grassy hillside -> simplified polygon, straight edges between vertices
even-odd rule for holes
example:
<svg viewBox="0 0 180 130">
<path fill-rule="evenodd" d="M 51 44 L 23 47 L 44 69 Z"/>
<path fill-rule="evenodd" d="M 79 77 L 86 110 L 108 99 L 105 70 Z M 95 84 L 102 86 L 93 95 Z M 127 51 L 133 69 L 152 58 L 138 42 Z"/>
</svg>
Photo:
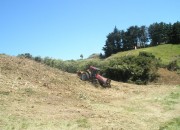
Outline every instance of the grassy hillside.
<svg viewBox="0 0 180 130">
<path fill-rule="evenodd" d="M 143 52 L 143 51 L 152 53 L 156 58 L 160 59 L 163 65 L 167 65 L 172 61 L 177 60 L 177 63 L 180 67 L 180 44 L 176 45 L 170 44 L 165 44 L 161 45 L 152 47 L 137 49 L 138 50 L 133 50 L 122 52 L 120 52 L 109 57 L 104 60 L 97 58 L 98 57 L 88 59 L 73 61 L 74 62 L 69 61 L 65 61 L 65 63 L 69 63 L 70 64 L 75 63 L 76 68 L 81 69 L 81 70 L 85 68 L 84 66 L 93 65 L 102 68 L 108 65 L 110 60 L 117 58 L 126 56 L 131 55 L 135 55 L 135 56 L 139 55 L 139 52 Z"/>
<path fill-rule="evenodd" d="M 70 74 L 47 66 L 29 59 L 6 56 L 7 55 L 0 55 L 0 129 L 3 130 L 56 130 L 60 129 L 67 130 L 83 130 L 87 129 L 100 130 L 118 129 L 129 130 L 156 130 L 160 128 L 169 128 L 178 129 L 179 125 L 179 119 L 180 115 L 179 111 L 180 101 L 180 86 L 176 84 L 176 85 L 169 84 L 163 85 L 138 85 L 140 86 L 112 81 L 112 87 L 108 89 L 98 88 L 88 82 L 82 81 L 74 74 Z M 176 122 L 173 124 L 170 122 Z"/>
<path fill-rule="evenodd" d="M 121 57 L 129 55 L 137 55 L 142 51 L 149 52 L 156 56 L 156 58 L 160 58 L 162 61 L 162 63 L 166 65 L 170 63 L 168 62 L 174 61 L 172 60 L 176 60 L 178 61 L 178 65 L 180 65 L 180 44 L 176 45 L 170 44 L 163 44 L 165 45 L 161 45 L 153 47 L 145 48 L 134 50 L 127 51 L 123 52 L 118 52 L 120 53 L 115 54 L 108 58 L 106 59 L 108 60 L 119 57 Z"/>
</svg>

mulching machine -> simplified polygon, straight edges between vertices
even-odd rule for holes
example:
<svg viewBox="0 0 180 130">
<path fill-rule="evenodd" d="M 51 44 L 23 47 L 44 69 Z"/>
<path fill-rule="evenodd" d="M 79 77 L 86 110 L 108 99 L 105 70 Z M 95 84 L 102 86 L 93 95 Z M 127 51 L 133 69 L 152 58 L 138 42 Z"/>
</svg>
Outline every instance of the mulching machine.
<svg viewBox="0 0 180 130">
<path fill-rule="evenodd" d="M 91 66 L 90 66 L 88 70 L 84 71 L 78 71 L 77 73 L 81 80 L 85 81 L 89 81 L 96 85 L 99 84 L 104 87 L 111 87 L 110 82 L 111 84 L 111 80 L 102 76 L 99 74 L 100 70 L 101 69 Z"/>
</svg>

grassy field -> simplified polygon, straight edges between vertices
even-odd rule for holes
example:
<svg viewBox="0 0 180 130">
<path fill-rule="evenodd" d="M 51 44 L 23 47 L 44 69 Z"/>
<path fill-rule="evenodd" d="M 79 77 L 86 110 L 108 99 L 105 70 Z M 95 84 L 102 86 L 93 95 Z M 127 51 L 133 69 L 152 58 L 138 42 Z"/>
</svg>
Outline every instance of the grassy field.
<svg viewBox="0 0 180 130">
<path fill-rule="evenodd" d="M 93 86 L 91 83 L 82 81 L 74 74 L 70 74 L 27 59 L 6 56 L 2 55 L 0 58 L 0 130 L 60 130 L 90 130 L 88 129 L 97 130 L 160 130 L 178 130 L 180 127 L 179 119 L 180 121 L 180 84 L 162 84 L 140 85 L 136 85 L 112 81 L 112 87 L 107 89 Z"/>
</svg>

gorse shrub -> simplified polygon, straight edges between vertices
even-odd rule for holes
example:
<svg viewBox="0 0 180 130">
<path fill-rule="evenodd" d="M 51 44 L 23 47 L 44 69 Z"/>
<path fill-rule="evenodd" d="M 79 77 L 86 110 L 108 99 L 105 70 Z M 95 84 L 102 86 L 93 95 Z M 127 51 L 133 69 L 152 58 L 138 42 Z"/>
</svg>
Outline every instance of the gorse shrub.
<svg viewBox="0 0 180 130">
<path fill-rule="evenodd" d="M 158 60 L 155 57 L 155 56 L 150 53 L 144 52 L 140 52 L 138 56 L 128 56 L 117 58 L 116 58 L 109 60 L 94 59 L 80 60 L 70 60 L 66 61 L 54 59 L 47 57 L 43 58 L 39 57 L 33 57 L 29 54 L 30 53 L 18 55 L 26 58 L 30 58 L 38 62 L 40 62 L 52 67 L 71 73 L 75 73 L 79 70 L 86 71 L 90 66 L 94 66 L 101 69 L 101 74 L 104 76 L 117 81 L 130 82 L 136 83 L 139 84 L 145 84 L 157 78 L 157 68 L 159 64 Z"/>
<path fill-rule="evenodd" d="M 179 67 L 177 63 L 177 60 L 175 60 L 171 62 L 167 65 L 167 69 L 171 71 L 177 71 L 175 70 L 179 69 Z"/>
<path fill-rule="evenodd" d="M 33 56 L 29 53 L 25 53 L 23 54 L 19 54 L 18 57 L 25 57 L 23 58 L 33 59 Z"/>
<path fill-rule="evenodd" d="M 148 57 L 154 59 L 155 59 L 155 56 L 151 53 L 146 52 L 142 51 L 144 52 L 139 52 L 139 56 Z"/>
<path fill-rule="evenodd" d="M 47 57 L 45 57 L 43 61 L 43 63 L 49 66 L 60 69 L 60 70 L 65 71 L 71 73 L 75 73 L 79 70 L 85 71 L 86 70 L 91 66 L 95 66 L 101 68 L 103 71 L 104 69 L 104 67 L 108 64 L 103 64 L 106 63 L 100 60 L 71 60 L 65 61 L 54 59 Z"/>
<path fill-rule="evenodd" d="M 152 81 L 157 78 L 157 68 L 158 60 L 150 53 L 144 52 L 140 52 L 138 56 L 128 56 L 112 60 L 111 60 L 109 65 L 110 67 L 106 69 L 105 73 L 107 77 L 112 79 L 114 80 L 126 82 L 134 82 L 138 84 L 145 84 L 149 82 L 150 81 Z"/>
</svg>

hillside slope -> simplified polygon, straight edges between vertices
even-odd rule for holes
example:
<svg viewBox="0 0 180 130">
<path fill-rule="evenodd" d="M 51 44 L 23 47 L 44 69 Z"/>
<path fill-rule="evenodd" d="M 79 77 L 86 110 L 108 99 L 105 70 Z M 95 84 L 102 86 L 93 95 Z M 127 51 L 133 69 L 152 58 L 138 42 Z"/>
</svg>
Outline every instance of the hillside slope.
<svg viewBox="0 0 180 130">
<path fill-rule="evenodd" d="M 175 44 L 177 45 L 171 44 L 162 44 L 164 45 L 160 45 L 152 47 L 144 48 L 133 50 L 122 52 L 120 52 L 111 56 L 108 58 L 107 59 L 107 60 L 111 59 L 125 56 L 130 55 L 137 55 L 142 51 L 149 52 L 156 56 L 156 58 L 160 58 L 162 61 L 162 63 L 166 65 L 170 63 L 168 62 L 174 61 L 172 60 L 176 60 L 178 61 L 178 65 L 180 65 L 180 44 Z"/>
<path fill-rule="evenodd" d="M 38 130 L 43 129 L 57 130 L 55 129 L 97 129 L 101 130 L 116 129 L 148 130 L 157 129 L 165 123 L 170 121 L 174 118 L 180 118 L 180 113 L 179 109 L 180 105 L 180 85 L 156 85 L 140 86 L 112 81 L 112 88 L 109 89 L 97 88 L 90 83 L 81 81 L 76 75 L 67 73 L 56 69 L 54 69 L 28 59 L 12 57 L 4 55 L 0 55 L 0 129 L 7 130 L 17 130 L 26 129 L 30 130 L 34 129 Z"/>
</svg>

